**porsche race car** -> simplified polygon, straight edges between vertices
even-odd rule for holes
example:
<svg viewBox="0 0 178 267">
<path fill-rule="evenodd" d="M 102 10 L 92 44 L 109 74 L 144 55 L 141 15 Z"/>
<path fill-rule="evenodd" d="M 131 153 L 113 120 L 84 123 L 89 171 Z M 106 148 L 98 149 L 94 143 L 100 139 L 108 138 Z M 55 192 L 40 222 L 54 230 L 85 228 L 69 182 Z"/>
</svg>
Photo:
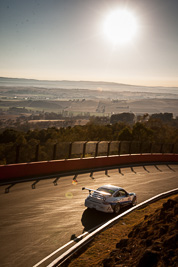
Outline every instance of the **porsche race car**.
<svg viewBox="0 0 178 267">
<path fill-rule="evenodd" d="M 100 187 L 96 190 L 84 187 L 81 189 L 90 191 L 88 196 L 85 200 L 85 206 L 89 208 L 108 213 L 114 213 L 118 214 L 119 213 L 121 208 L 125 206 L 135 206 L 137 203 L 137 197 L 135 193 L 129 193 L 123 189 L 123 188 L 112 185 L 105 185 Z"/>
</svg>

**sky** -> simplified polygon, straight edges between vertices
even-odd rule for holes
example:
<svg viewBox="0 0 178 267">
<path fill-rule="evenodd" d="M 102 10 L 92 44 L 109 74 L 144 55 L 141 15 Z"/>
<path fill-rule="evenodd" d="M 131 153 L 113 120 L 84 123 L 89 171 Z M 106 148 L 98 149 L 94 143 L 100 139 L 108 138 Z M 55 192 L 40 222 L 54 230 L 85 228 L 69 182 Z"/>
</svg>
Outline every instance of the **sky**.
<svg viewBox="0 0 178 267">
<path fill-rule="evenodd" d="M 62 0 L 0 0 L 0 77 L 27 78 L 49 80 L 62 80 L 105 81 L 139 85 L 166 86 L 178 86 L 178 0 Z M 130 12 L 134 18 L 137 24 L 137 30 L 133 37 L 125 43 L 115 42 L 109 38 L 104 29 L 109 14 L 117 10 L 126 10 Z"/>
</svg>

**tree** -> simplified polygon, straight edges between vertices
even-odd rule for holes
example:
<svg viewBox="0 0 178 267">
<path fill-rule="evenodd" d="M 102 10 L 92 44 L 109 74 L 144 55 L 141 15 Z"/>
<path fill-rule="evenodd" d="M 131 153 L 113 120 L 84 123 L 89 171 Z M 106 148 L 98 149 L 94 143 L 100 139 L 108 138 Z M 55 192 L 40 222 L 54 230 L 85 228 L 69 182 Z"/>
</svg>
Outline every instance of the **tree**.
<svg viewBox="0 0 178 267">
<path fill-rule="evenodd" d="M 153 131 L 149 128 L 147 128 L 144 124 L 137 122 L 133 127 L 132 133 L 133 137 L 133 140 L 138 141 L 142 141 L 140 142 L 146 141 L 144 142 L 151 141 L 152 141 L 153 133 Z"/>
<path fill-rule="evenodd" d="M 17 138 L 16 139 L 16 144 L 19 145 L 25 145 L 27 142 L 25 137 L 23 136 L 25 135 L 19 134 Z"/>
<path fill-rule="evenodd" d="M 120 132 L 118 137 L 120 141 L 132 141 L 133 138 L 132 133 L 130 128 L 126 127 L 124 128 L 120 131 Z"/>
<path fill-rule="evenodd" d="M 0 142 L 3 143 L 15 142 L 18 135 L 18 131 L 11 129 L 6 129 L 0 136 L 0 140 L 1 140 Z"/>
</svg>

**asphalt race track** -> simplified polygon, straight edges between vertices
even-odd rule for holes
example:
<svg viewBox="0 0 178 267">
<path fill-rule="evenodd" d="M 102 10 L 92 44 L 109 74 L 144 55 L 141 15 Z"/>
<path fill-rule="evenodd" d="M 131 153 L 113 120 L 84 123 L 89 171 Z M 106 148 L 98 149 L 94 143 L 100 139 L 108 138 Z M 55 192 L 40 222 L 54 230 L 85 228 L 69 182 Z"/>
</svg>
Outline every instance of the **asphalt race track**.
<svg viewBox="0 0 178 267">
<path fill-rule="evenodd" d="M 153 165 L 151 166 L 143 166 L 110 170 L 107 172 L 103 171 L 92 173 L 84 174 L 77 176 L 75 181 L 73 176 L 67 177 L 61 177 L 55 186 L 54 180 L 40 181 L 33 185 L 34 182 L 28 182 L 14 185 L 7 190 L 8 185 L 0 187 L 0 203 L 1 207 L 0 232 L 1 241 L 0 254 L 0 263 L 1 267 L 22 266 L 33 266 L 54 251 L 82 233 L 112 218 L 114 214 L 108 214 L 87 210 L 84 206 L 84 201 L 88 194 L 86 190 L 82 191 L 83 186 L 95 189 L 104 184 L 111 184 L 120 186 L 124 188 L 129 192 L 136 192 L 138 199 L 138 203 L 158 194 L 178 187 L 178 165 Z"/>
</svg>

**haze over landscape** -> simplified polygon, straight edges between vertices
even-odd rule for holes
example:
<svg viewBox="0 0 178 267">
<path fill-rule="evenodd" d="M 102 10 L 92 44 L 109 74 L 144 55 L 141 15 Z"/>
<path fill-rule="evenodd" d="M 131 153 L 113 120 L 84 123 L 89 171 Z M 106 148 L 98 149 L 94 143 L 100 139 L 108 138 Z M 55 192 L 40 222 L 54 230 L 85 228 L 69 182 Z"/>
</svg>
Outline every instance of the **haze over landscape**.
<svg viewBox="0 0 178 267">
<path fill-rule="evenodd" d="M 178 20 L 177 16 L 178 4 L 176 0 L 169 1 L 163 0 L 154 1 L 138 0 L 96 0 L 71 0 L 67 1 L 59 0 L 7 1 L 1 0 L 0 5 L 0 32 L 1 36 L 0 49 L 0 101 L 1 119 L 6 120 L 12 117 L 12 115 L 25 116 L 36 113 L 47 112 L 53 112 L 69 116 L 73 116 L 77 114 L 91 116 L 109 116 L 113 114 L 127 112 L 137 115 L 159 113 L 172 113 L 174 117 L 178 116 L 178 27 Z"/>
<path fill-rule="evenodd" d="M 64 81 L 53 81 L 4 78 L 0 77 L 0 99 L 1 119 L 8 114 L 8 118 L 13 115 L 25 115 L 29 116 L 30 113 L 52 112 L 65 114 L 69 116 L 73 116 L 77 114 L 91 116 L 110 116 L 113 114 L 127 112 L 139 115 L 147 113 L 151 114 L 156 113 L 172 113 L 174 117 L 178 116 L 178 94 L 177 87 L 155 87 L 137 86 L 124 84 L 104 82 Z"/>
</svg>

